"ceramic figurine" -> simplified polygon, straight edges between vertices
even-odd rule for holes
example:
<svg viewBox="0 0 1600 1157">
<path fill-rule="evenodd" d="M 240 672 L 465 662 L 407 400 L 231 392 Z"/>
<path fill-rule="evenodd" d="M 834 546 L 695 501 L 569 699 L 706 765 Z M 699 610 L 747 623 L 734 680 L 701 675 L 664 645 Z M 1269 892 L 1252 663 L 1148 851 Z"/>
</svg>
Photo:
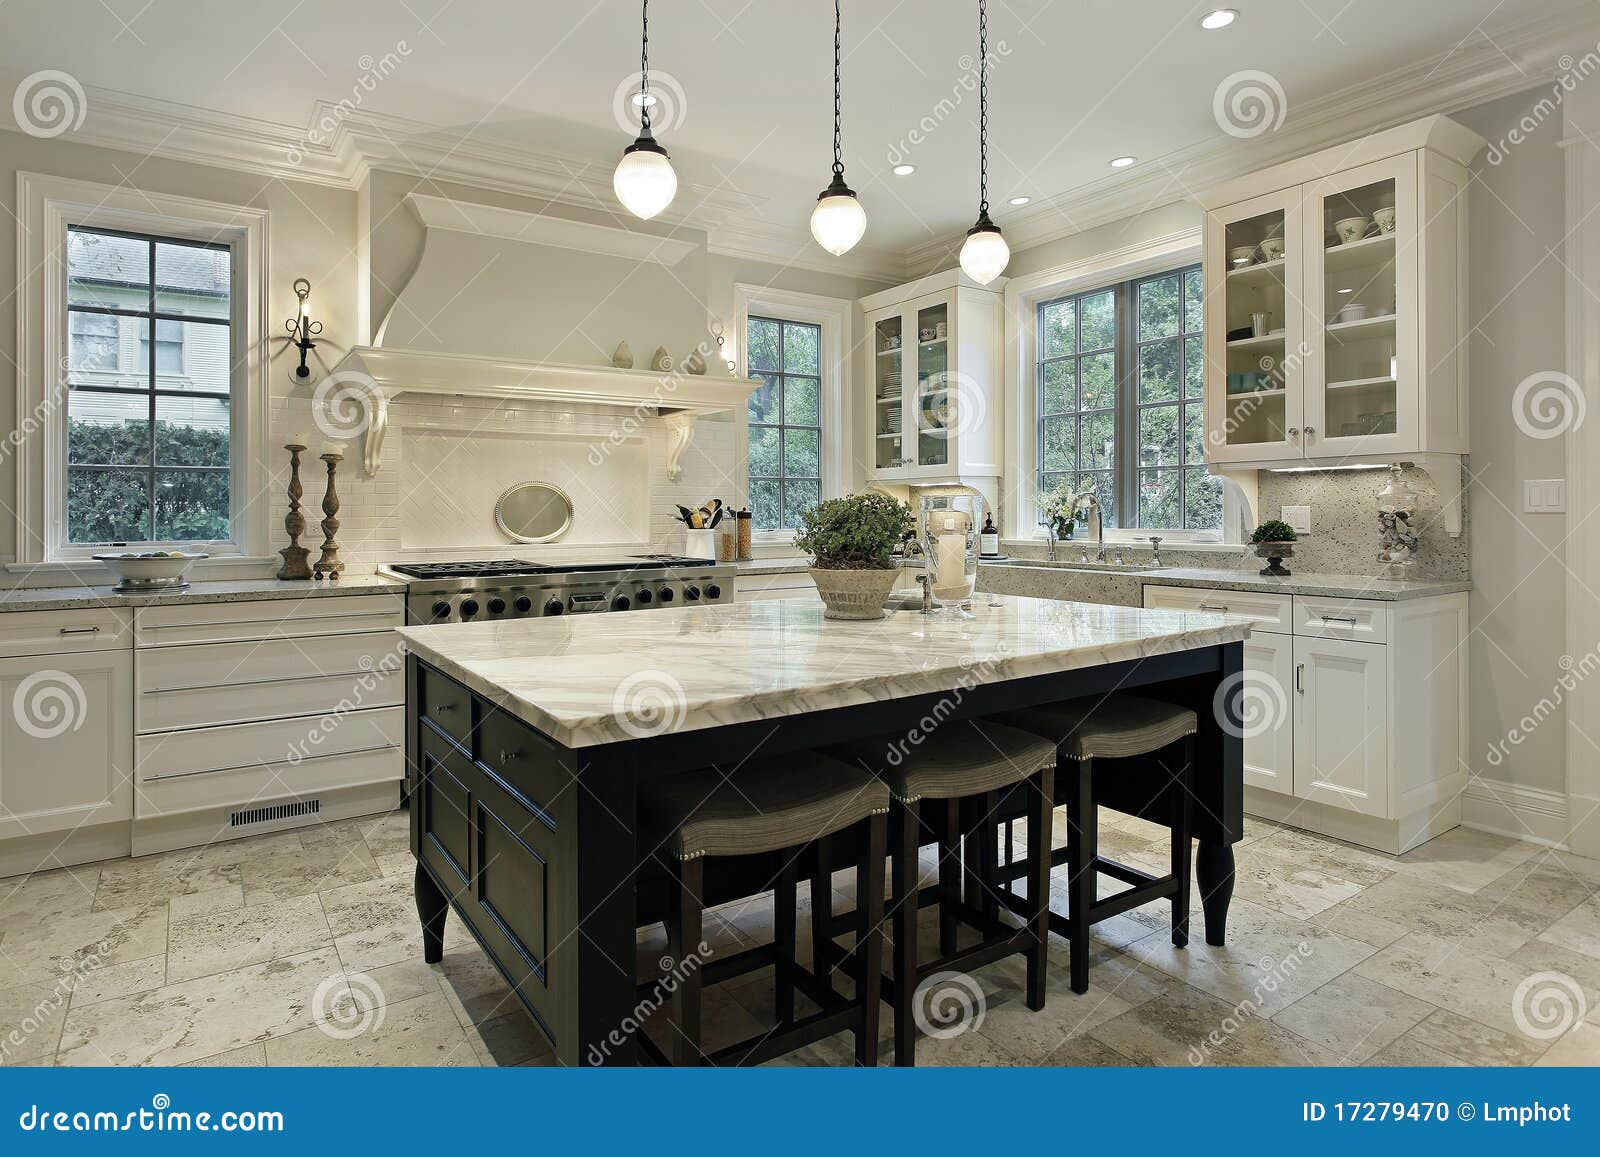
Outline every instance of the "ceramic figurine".
<svg viewBox="0 0 1600 1157">
<path fill-rule="evenodd" d="M 698 348 L 689 354 L 684 364 L 685 371 L 691 375 L 704 375 L 706 371 L 706 362 Z"/>
<path fill-rule="evenodd" d="M 657 371 L 670 372 L 673 367 L 669 354 L 664 345 L 658 347 L 651 359 L 651 368 Z"/>
<path fill-rule="evenodd" d="M 614 367 L 625 369 L 631 369 L 634 365 L 634 358 L 627 341 L 622 340 L 614 351 L 611 359 Z"/>
</svg>

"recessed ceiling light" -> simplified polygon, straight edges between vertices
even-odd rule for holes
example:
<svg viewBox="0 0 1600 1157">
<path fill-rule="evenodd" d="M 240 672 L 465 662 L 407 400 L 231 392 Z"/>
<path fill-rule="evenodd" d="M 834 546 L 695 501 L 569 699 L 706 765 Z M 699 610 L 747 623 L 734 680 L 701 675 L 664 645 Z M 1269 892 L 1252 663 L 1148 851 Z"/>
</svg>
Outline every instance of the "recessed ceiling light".
<svg viewBox="0 0 1600 1157">
<path fill-rule="evenodd" d="M 654 94 L 648 94 L 643 92 L 639 92 L 632 95 L 632 102 L 634 106 L 642 108 L 655 106 L 658 99 Z"/>
<path fill-rule="evenodd" d="M 1113 159 L 1109 162 L 1111 167 L 1119 169 L 1129 167 L 1136 163 L 1136 158 L 1132 156 L 1121 156 Z"/>
<path fill-rule="evenodd" d="M 1009 199 L 1008 204 L 1012 206 L 1022 206 L 1028 204 L 1033 199 L 1029 196 L 1023 195 L 1019 195 Z"/>
<path fill-rule="evenodd" d="M 1217 9 L 1205 15 L 1200 22 L 1202 28 L 1208 30 L 1219 30 L 1232 24 L 1238 16 L 1238 11 L 1231 9 Z"/>
<path fill-rule="evenodd" d="M 892 170 L 893 174 L 897 176 L 908 176 L 915 172 L 915 165 L 903 163 L 894 166 Z"/>
</svg>

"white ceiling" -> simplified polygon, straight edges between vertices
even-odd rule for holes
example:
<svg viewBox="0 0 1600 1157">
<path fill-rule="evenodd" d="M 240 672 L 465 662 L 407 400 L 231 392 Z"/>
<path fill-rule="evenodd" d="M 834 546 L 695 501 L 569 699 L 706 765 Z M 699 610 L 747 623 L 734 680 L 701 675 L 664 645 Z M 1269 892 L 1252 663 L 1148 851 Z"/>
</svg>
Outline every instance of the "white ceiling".
<svg viewBox="0 0 1600 1157">
<path fill-rule="evenodd" d="M 627 141 L 612 112 L 620 84 L 638 69 L 639 5 L 633 0 L 507 2 L 503 0 L 278 0 L 113 0 L 76 4 L 65 20 L 60 0 L 0 0 L 0 75 L 15 81 L 43 67 L 67 71 L 80 83 L 303 128 L 316 101 L 357 100 L 364 109 L 469 131 L 475 138 L 609 164 Z M 1297 108 L 1437 54 L 1476 52 L 1530 22 L 1579 10 L 1595 13 L 1595 0 L 1233 0 L 1241 18 L 1224 32 L 1201 31 L 1197 18 L 1213 5 L 1161 0 L 991 0 L 991 198 L 1002 226 L 1012 194 L 1043 199 L 1108 177 L 1108 159 L 1129 152 L 1142 160 L 1131 177 L 1184 148 L 1228 140 L 1213 115 L 1213 97 L 1222 79 L 1247 68 L 1268 72 L 1282 85 L 1291 131 Z M 685 181 L 767 197 L 763 217 L 801 227 L 829 173 L 831 6 L 823 0 L 662 0 L 652 8 L 651 68 L 665 97 L 683 100 L 660 135 Z M 844 146 L 848 177 L 868 206 L 870 242 L 903 249 L 962 231 L 976 206 L 976 94 L 961 86 L 976 52 L 976 4 L 967 0 L 844 0 Z M 358 84 L 368 65 L 389 53 L 395 66 L 368 91 Z M 919 168 L 909 179 L 888 174 L 897 150 Z M 932 125 L 921 144 L 908 143 L 913 128 Z"/>
</svg>

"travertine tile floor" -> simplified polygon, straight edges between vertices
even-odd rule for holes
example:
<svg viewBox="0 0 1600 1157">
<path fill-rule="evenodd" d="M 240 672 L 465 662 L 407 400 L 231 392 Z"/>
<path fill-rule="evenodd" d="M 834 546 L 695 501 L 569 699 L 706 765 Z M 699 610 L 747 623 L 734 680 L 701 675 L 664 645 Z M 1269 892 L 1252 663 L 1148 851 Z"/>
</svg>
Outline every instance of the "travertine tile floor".
<svg viewBox="0 0 1600 1157">
<path fill-rule="evenodd" d="M 1075 997 L 1066 985 L 1067 946 L 1057 946 L 1046 1010 L 1031 1014 L 1023 1003 L 1020 959 L 977 972 L 966 1031 L 920 1045 L 919 1064 L 1257 1064 L 1600 1064 L 1600 863 L 1461 828 L 1398 859 L 1254 820 L 1238 852 L 1238 880 L 1226 948 L 1204 944 L 1198 903 L 1190 948 L 1171 947 L 1164 904 L 1117 918 L 1097 927 L 1091 991 Z M 402 812 L 134 860 L 121 860 L 0 881 L 0 1063 L 34 1065 L 508 1065 L 552 1063 L 546 1043 L 453 919 L 442 965 L 424 966 L 412 898 L 405 816 Z M 707 995 L 707 1034 L 712 1047 L 758 1032 L 771 1006 L 767 977 L 760 974 Z M 771 904 L 752 902 L 719 908 L 706 924 L 713 949 L 729 950 L 770 936 Z M 1108 818 L 1101 844 L 1107 854 L 1160 871 L 1165 833 L 1138 820 Z M 848 1064 L 851 1043 L 841 1035 L 786 1059 L 783 1063 Z M 640 934 L 637 965 L 644 977 L 665 948 L 660 927 Z M 845 872 L 834 881 L 839 902 L 849 904 L 854 884 Z"/>
</svg>

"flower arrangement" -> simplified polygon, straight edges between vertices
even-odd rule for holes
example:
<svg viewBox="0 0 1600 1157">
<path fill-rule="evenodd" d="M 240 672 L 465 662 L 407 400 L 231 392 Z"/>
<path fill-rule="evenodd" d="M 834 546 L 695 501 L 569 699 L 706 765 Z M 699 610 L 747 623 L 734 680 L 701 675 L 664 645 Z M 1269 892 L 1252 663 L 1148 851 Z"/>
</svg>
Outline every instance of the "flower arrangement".
<svg viewBox="0 0 1600 1157">
<path fill-rule="evenodd" d="M 1092 490 L 1076 491 L 1059 488 L 1053 491 L 1040 494 L 1038 502 L 1039 509 L 1047 524 L 1058 539 L 1066 539 L 1070 537 L 1079 513 L 1086 510 L 1094 494 Z"/>
</svg>

